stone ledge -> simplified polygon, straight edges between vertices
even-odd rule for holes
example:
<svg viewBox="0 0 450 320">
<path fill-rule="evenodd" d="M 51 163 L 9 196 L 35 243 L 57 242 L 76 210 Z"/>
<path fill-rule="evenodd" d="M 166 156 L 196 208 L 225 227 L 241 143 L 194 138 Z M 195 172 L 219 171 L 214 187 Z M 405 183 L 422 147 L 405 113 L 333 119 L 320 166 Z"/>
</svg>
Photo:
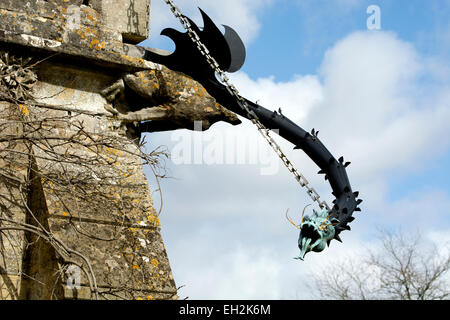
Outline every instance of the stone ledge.
<svg viewBox="0 0 450 320">
<path fill-rule="evenodd" d="M 103 67 L 118 69 L 129 72 L 152 69 L 160 69 L 159 65 L 143 59 L 145 50 L 141 47 L 124 44 L 122 49 L 127 47 L 128 54 L 124 54 L 125 50 L 118 50 L 116 47 L 111 50 L 98 50 L 87 47 L 82 47 L 76 44 L 62 42 L 26 34 L 17 33 L 9 31 L 0 30 L 0 43 L 11 44 L 17 45 L 23 47 L 32 48 L 50 53 L 54 53 L 63 58 L 74 60 L 84 60 Z"/>
<path fill-rule="evenodd" d="M 56 53 L 69 59 L 79 59 L 106 67 L 120 69 L 130 72 L 148 69 L 156 69 L 158 65 L 143 59 L 145 51 L 142 47 L 123 42 L 123 28 L 119 30 L 111 29 L 111 26 L 106 24 L 102 16 L 105 12 L 100 13 L 89 6 L 75 6 L 79 1 L 72 1 L 77 12 L 77 16 L 67 8 L 69 2 L 57 4 L 43 1 L 12 1 L 0 0 L 0 42 L 9 43 L 52 53 Z M 128 34 L 138 37 L 133 32 Z"/>
<path fill-rule="evenodd" d="M 150 230 L 160 229 L 160 226 L 137 224 L 133 224 L 127 223 L 119 224 L 115 221 L 109 220 L 94 219 L 86 218 L 75 216 L 68 216 L 51 214 L 50 213 L 49 218 L 65 220 L 73 220 L 74 223 L 81 222 L 89 223 L 93 223 L 103 225 L 120 226 L 120 227 L 137 229 Z"/>
</svg>

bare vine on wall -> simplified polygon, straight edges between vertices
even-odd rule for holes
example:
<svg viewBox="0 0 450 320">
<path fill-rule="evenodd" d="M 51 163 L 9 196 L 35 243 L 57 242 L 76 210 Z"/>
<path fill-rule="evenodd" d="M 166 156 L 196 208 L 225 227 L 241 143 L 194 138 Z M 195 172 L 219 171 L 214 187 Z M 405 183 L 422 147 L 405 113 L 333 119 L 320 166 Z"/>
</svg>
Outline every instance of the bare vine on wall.
<svg viewBox="0 0 450 320">
<path fill-rule="evenodd" d="M 142 263 L 131 253 L 123 257 L 135 270 L 137 275 L 125 281 L 122 288 L 112 289 L 99 289 L 97 275 L 89 258 L 75 247 L 60 240 L 48 223 L 48 218 L 55 215 L 65 218 L 65 226 L 56 228 L 58 232 L 74 233 L 74 238 L 84 236 L 96 241 L 111 242 L 128 236 L 129 225 L 134 223 L 129 216 L 147 216 L 151 223 L 157 221 L 157 214 L 147 200 L 135 201 L 143 181 L 136 181 L 135 177 L 142 165 L 150 166 L 157 179 L 164 176 L 165 170 L 164 160 L 168 155 L 165 149 L 159 148 L 149 153 L 144 152 L 144 140 L 131 141 L 129 137 L 110 130 L 98 130 L 89 126 L 86 118 L 104 116 L 71 109 L 66 106 L 48 106 L 35 102 L 32 88 L 38 79 L 34 68 L 42 62 L 32 58 L 13 56 L 7 52 L 0 52 L 0 143 L 0 274 L 11 298 L 33 298 L 33 291 L 54 300 L 63 297 L 62 284 L 66 281 L 68 268 L 72 265 L 78 266 L 82 272 L 92 299 L 113 297 L 126 299 L 135 298 L 131 289 L 148 282 L 145 273 L 134 267 Z M 79 223 L 81 217 L 90 217 L 89 212 L 114 223 L 113 231 L 106 235 L 97 233 Z M 21 289 L 17 288 L 8 278 L 12 273 L 21 278 Z M 53 264 L 43 260 L 42 252 L 47 252 L 45 257 L 54 258 Z M 41 277 L 43 269 L 48 276 Z"/>
</svg>

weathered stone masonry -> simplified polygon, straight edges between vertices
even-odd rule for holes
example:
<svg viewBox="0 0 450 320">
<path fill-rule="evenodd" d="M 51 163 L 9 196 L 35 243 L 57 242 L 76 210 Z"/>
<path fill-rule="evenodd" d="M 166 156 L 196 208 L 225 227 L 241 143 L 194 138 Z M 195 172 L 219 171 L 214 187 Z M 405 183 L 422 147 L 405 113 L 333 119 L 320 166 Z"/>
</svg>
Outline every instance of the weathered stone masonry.
<svg viewBox="0 0 450 320">
<path fill-rule="evenodd" d="M 30 90 L 35 103 L 20 103 L 22 98 L 12 99 L 0 99 L 0 123 L 7 124 L 0 132 L 0 153 L 0 170 L 5 173 L 0 183 L 0 218 L 0 227 L 10 226 L 9 220 L 32 225 L 40 225 L 68 247 L 82 254 L 91 264 L 101 299 L 177 299 L 177 292 L 166 251 L 160 233 L 160 223 L 153 205 L 148 184 L 142 169 L 142 162 L 131 124 L 122 121 L 110 111 L 111 105 L 100 92 L 124 74 L 147 70 L 157 70 L 160 66 L 141 59 L 142 51 L 134 45 L 149 37 L 149 12 L 150 4 L 148 0 L 0 0 L 0 53 L 9 57 L 30 56 L 36 64 L 33 68 L 36 78 Z M 69 265 L 62 262 L 61 255 L 49 241 L 30 232 L 9 229 L 0 234 L 0 299 L 51 299 L 92 298 L 92 278 L 81 272 L 81 287 L 71 288 L 66 286 Z M 32 130 L 37 118 L 47 136 L 58 136 L 56 140 L 15 140 L 6 138 L 21 136 L 31 137 L 38 134 Z M 79 256 L 71 256 L 74 262 L 86 265 Z M 48 159 L 49 149 L 55 154 L 58 160 Z M 93 142 L 105 139 L 107 143 L 94 146 Z M 14 150 L 14 158 L 9 158 L 6 150 Z M 21 182 L 28 181 L 26 190 L 21 187 Z M 61 159 L 84 159 L 76 161 L 62 161 Z M 6 83 L 14 85 L 10 78 L 5 79 Z M 70 142 L 60 144 L 65 139 Z"/>
</svg>

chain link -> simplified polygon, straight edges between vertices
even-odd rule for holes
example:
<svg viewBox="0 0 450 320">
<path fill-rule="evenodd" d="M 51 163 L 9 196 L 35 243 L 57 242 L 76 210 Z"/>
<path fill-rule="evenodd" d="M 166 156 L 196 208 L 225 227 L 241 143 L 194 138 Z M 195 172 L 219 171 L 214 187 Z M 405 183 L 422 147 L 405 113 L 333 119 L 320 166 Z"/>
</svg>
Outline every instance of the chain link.
<svg viewBox="0 0 450 320">
<path fill-rule="evenodd" d="M 257 126 L 259 132 L 272 148 L 287 168 L 295 177 L 301 186 L 307 189 L 307 193 L 313 201 L 317 202 L 320 208 L 330 210 L 330 208 L 325 201 L 320 201 L 320 196 L 313 187 L 310 187 L 308 181 L 294 166 L 284 153 L 276 142 L 269 133 L 270 130 L 265 127 L 260 121 L 254 111 L 250 109 L 245 99 L 241 97 L 237 89 L 229 80 L 224 71 L 221 70 L 219 65 L 215 59 L 210 54 L 208 49 L 201 41 L 199 36 L 192 28 L 190 23 L 177 7 L 172 0 L 163 0 L 169 5 L 172 12 L 186 30 L 191 40 L 195 43 L 197 48 L 206 59 L 211 68 L 213 68 L 221 81 L 226 87 L 229 93 L 234 97 L 235 97 L 238 104 L 247 114 L 249 119 Z"/>
</svg>

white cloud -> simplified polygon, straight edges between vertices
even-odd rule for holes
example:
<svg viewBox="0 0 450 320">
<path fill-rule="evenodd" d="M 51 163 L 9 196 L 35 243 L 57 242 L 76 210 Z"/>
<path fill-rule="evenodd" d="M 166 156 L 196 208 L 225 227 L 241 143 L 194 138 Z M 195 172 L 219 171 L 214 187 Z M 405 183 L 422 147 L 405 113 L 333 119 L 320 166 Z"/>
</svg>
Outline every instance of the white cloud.
<svg viewBox="0 0 450 320">
<path fill-rule="evenodd" d="M 421 76 L 427 75 L 426 65 L 411 45 L 396 38 L 394 34 L 382 32 L 356 32 L 342 40 L 327 52 L 321 70 L 324 83 L 324 100 L 321 106 L 315 109 L 316 113 L 311 115 L 311 120 L 321 124 L 331 144 L 339 145 L 339 150 L 358 163 L 364 174 L 371 176 L 384 170 L 417 164 L 417 160 L 427 154 L 446 147 L 445 142 L 438 146 L 429 142 L 434 138 L 438 138 L 448 133 L 447 124 L 450 117 L 450 110 L 446 101 L 441 98 L 448 94 L 445 87 L 433 97 L 421 90 Z M 423 152 L 425 148 L 429 152 Z"/>
<path fill-rule="evenodd" d="M 445 229 L 443 230 L 435 231 L 431 231 L 426 234 L 426 239 L 428 239 L 432 241 L 436 247 L 439 257 L 445 257 L 443 258 L 450 256 L 450 229 Z M 447 278 L 450 282 L 450 274 L 447 274 Z"/>
<path fill-rule="evenodd" d="M 178 285 L 186 284 L 186 288 L 179 292 L 182 298 L 185 295 L 191 298 L 201 297 L 205 299 L 247 299 L 250 297 L 258 297 L 258 299 L 270 299 L 274 297 L 281 297 L 280 279 L 281 275 L 280 270 L 280 263 L 274 259 L 275 256 L 273 251 L 258 247 L 253 249 L 246 248 L 238 244 L 227 250 L 212 248 L 213 252 L 205 252 L 193 250 L 184 247 L 179 249 L 186 253 L 182 256 L 184 263 L 173 267 L 174 276 Z M 203 248 L 204 239 L 193 239 L 188 239 L 190 244 L 198 245 Z M 205 259 L 210 258 L 207 268 L 205 268 Z M 222 276 L 217 277 L 218 273 Z"/>
<path fill-rule="evenodd" d="M 284 211 L 291 207 L 290 216 L 297 219 L 304 205 L 310 203 L 293 178 L 284 168 L 275 176 L 260 176 L 257 166 L 218 165 L 206 166 L 172 166 L 172 175 L 182 180 L 164 180 L 165 210 L 162 217 L 164 237 L 178 286 L 185 283 L 183 294 L 192 298 L 309 298 L 302 293 L 301 284 L 306 278 L 307 271 L 342 254 L 362 250 L 362 245 L 371 239 L 375 227 L 401 225 L 406 219 L 412 226 L 421 224 L 429 228 L 439 228 L 439 221 L 450 207 L 449 195 L 443 191 L 432 190 L 424 194 L 409 194 L 394 203 L 388 202 L 389 183 L 395 171 L 410 172 L 424 169 L 423 161 L 448 150 L 450 111 L 449 104 L 450 99 L 448 77 L 440 75 L 432 90 L 423 90 L 424 78 L 436 79 L 436 65 L 419 55 L 412 45 L 387 32 L 355 32 L 340 41 L 327 51 L 319 75 L 297 76 L 288 82 L 277 82 L 274 77 L 254 80 L 242 73 L 233 75 L 232 80 L 243 95 L 270 109 L 281 107 L 286 115 L 308 131 L 313 127 L 320 130 L 319 137 L 336 157 L 343 155 L 353 164 L 347 170 L 353 187 L 360 191 L 363 199 L 363 213 L 356 213 L 357 218 L 352 224 L 352 232 L 342 233 L 344 244 L 332 242 L 331 248 L 320 254 L 309 254 L 303 263 L 290 259 L 297 254 L 296 230 L 284 220 Z M 280 141 L 283 148 L 314 186 L 328 197 L 330 193 L 313 162 L 286 142 Z M 258 135 L 255 129 L 247 122 L 232 129 L 245 139 L 252 135 Z M 170 138 L 171 133 L 151 134 L 150 142 L 155 145 L 161 144 L 174 145 Z M 228 124 L 217 124 L 203 135 L 211 135 L 231 129 Z"/>
<path fill-rule="evenodd" d="M 427 159 L 447 149 L 449 141 L 443 138 L 449 135 L 448 125 L 450 116 L 448 83 L 441 84 L 428 93 L 422 89 L 423 84 L 422 77 L 442 77 L 435 73 L 435 65 L 431 64 L 432 59 L 424 59 L 416 51 L 412 45 L 397 38 L 394 33 L 382 32 L 355 32 L 339 42 L 326 53 L 319 76 L 298 76 L 289 83 L 279 83 L 273 78 L 253 80 L 241 72 L 232 78 L 243 95 L 253 100 L 260 99 L 260 104 L 271 109 L 282 106 L 284 113 L 306 130 L 313 128 L 319 129 L 321 139 L 337 158 L 341 155 L 353 163 L 348 170 L 354 180 L 359 184 L 379 185 L 379 190 L 386 190 L 383 182 L 392 170 L 422 170 Z M 315 166 L 306 158 L 302 158 L 302 167 L 314 172 Z M 295 159 L 299 157 L 298 152 L 289 151 L 289 144 L 284 144 L 285 148 Z M 439 143 L 432 143 L 439 139 Z"/>
<path fill-rule="evenodd" d="M 317 76 L 308 75 L 304 76 L 296 75 L 290 82 L 277 82 L 273 76 L 268 78 L 260 78 L 256 80 L 250 79 L 248 75 L 242 72 L 229 76 L 232 81 L 246 98 L 259 104 L 271 110 L 277 110 L 281 108 L 283 113 L 293 121 L 298 123 L 302 123 L 309 112 L 317 103 L 323 100 L 323 90 L 321 85 Z"/>
</svg>

